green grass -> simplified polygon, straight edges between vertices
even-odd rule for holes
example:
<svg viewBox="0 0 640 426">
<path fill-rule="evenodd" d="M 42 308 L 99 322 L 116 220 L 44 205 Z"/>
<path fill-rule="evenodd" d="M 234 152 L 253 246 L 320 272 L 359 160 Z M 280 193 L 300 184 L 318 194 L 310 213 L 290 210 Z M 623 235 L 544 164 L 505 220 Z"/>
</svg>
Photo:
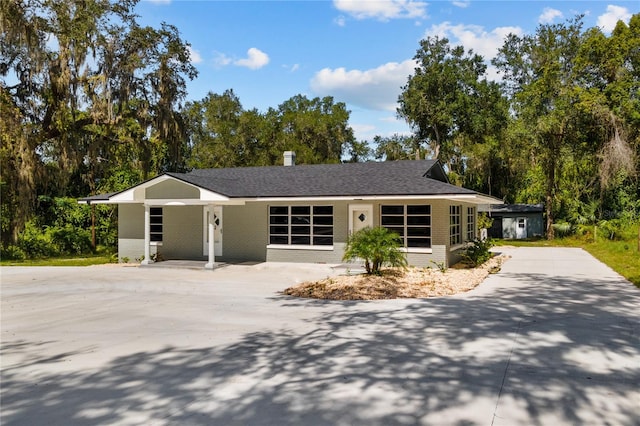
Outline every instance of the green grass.
<svg viewBox="0 0 640 426">
<path fill-rule="evenodd" d="M 86 266 L 104 264 L 113 262 L 112 256 L 108 254 L 98 254 L 96 255 L 86 255 L 82 257 L 73 257 L 69 256 L 43 259 L 30 259 L 22 261 L 8 260 L 4 260 L 0 261 L 0 266 L 4 267 L 5 266 Z"/>
<path fill-rule="evenodd" d="M 614 241 L 604 238 L 599 238 L 594 242 L 592 237 L 586 237 L 574 236 L 550 240 L 495 240 L 496 246 L 541 247 L 581 247 L 602 262 L 606 264 L 640 289 L 640 253 L 638 249 L 637 225 L 623 234 L 624 238 L 622 240 Z"/>
</svg>

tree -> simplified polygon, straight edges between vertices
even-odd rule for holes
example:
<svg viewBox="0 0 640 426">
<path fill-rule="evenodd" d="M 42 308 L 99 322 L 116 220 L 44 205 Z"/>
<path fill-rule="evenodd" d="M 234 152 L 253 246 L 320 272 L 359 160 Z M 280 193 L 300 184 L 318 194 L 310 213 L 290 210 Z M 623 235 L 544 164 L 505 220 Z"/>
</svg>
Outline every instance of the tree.
<svg viewBox="0 0 640 426">
<path fill-rule="evenodd" d="M 137 182 L 152 173 L 183 169 L 186 143 L 180 105 L 186 94 L 185 78 L 195 78 L 196 71 L 189 61 L 188 45 L 180 39 L 177 28 L 164 24 L 158 29 L 138 26 L 133 13 L 136 1 L 74 0 L 8 0 L 0 3 L 0 107 L 0 120 L 2 124 L 1 187 L 3 199 L 3 216 L 6 211 L 12 219 L 2 222 L 2 242 L 13 242 L 33 213 L 37 196 L 82 196 L 101 190 L 109 191 L 110 177 L 125 172 Z"/>
<path fill-rule="evenodd" d="M 201 101 L 190 103 L 185 107 L 189 123 L 192 153 L 188 162 L 190 167 L 204 168 L 209 167 L 228 167 L 282 164 L 282 153 L 287 150 L 295 151 L 298 162 L 307 164 L 340 162 L 344 150 L 356 149 L 350 153 L 357 158 L 367 154 L 365 147 L 356 144 L 352 129 L 348 125 L 349 114 L 344 103 L 334 103 L 331 97 L 308 99 L 304 96 L 297 95 L 284 102 L 277 108 L 270 108 L 263 115 L 255 109 L 247 111 L 243 109 L 239 99 L 232 90 L 227 90 L 221 95 L 210 93 Z"/>
<path fill-rule="evenodd" d="M 380 274 L 380 266 L 387 265 L 394 267 L 406 267 L 407 263 L 405 255 L 401 250 L 402 244 L 401 238 L 395 233 L 383 227 L 377 227 L 371 228 L 367 227 L 352 234 L 348 237 L 343 260 L 348 262 L 358 259 L 363 259 L 365 263 L 365 267 L 367 274 Z"/>
<path fill-rule="evenodd" d="M 510 96 L 515 118 L 526 131 L 527 139 L 531 147 L 529 153 L 531 161 L 540 165 L 544 176 L 544 193 L 546 213 L 546 236 L 551 239 L 554 235 L 553 225 L 556 211 L 559 181 L 571 155 L 584 134 L 580 129 L 581 116 L 580 111 L 576 109 L 575 74 L 574 66 L 581 41 L 581 16 L 564 24 L 548 25 L 540 25 L 534 34 L 521 37 L 514 35 L 509 36 L 493 62 L 504 75 L 505 88 Z"/>
<path fill-rule="evenodd" d="M 486 66 L 481 56 L 465 50 L 462 46 L 451 47 L 447 38 L 430 37 L 420 42 L 420 46 L 414 58 L 417 62 L 414 75 L 410 76 L 399 97 L 398 115 L 406 120 L 414 129 L 418 142 L 427 144 L 433 153 L 434 158 L 440 159 L 444 164 L 449 164 L 452 158 L 460 153 L 454 142 L 461 134 L 471 138 L 475 137 L 478 128 L 483 127 L 482 123 L 486 115 L 491 113 L 495 99 L 489 97 L 499 93 L 484 77 Z M 476 108 L 479 103 L 487 104 L 488 109 Z"/>
<path fill-rule="evenodd" d="M 632 16 L 628 26 L 620 20 L 608 38 L 598 27 L 590 29 L 584 33 L 584 40 L 579 49 L 576 66 L 579 73 L 578 106 L 591 120 L 591 131 L 594 141 L 590 149 L 597 155 L 599 192 L 601 204 L 615 201 L 606 199 L 613 197 L 633 186 L 633 180 L 637 174 L 640 149 L 640 53 L 640 13 Z M 626 205 L 615 207 L 626 211 L 632 210 L 638 207 Z M 640 192 L 631 190 L 636 193 L 636 198 L 640 198 Z"/>
<path fill-rule="evenodd" d="M 306 164 L 331 163 L 340 163 L 343 149 L 346 145 L 354 142 L 353 130 L 348 126 L 349 112 L 343 102 L 334 103 L 333 97 L 309 99 L 302 95 L 297 95 L 282 103 L 278 108 L 278 117 L 281 127 L 282 144 L 288 150 L 296 151 L 296 160 Z"/>
<path fill-rule="evenodd" d="M 375 152 L 375 158 L 379 160 L 390 161 L 425 158 L 430 151 L 427 149 L 422 148 L 418 138 L 413 136 L 395 134 L 389 137 L 375 136 L 373 141 L 376 145 Z"/>
</svg>

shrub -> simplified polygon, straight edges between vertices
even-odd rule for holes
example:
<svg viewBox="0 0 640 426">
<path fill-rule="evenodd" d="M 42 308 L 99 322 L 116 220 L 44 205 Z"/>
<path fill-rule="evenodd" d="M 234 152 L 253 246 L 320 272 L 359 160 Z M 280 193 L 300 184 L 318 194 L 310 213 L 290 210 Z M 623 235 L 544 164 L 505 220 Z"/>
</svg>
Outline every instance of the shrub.
<svg viewBox="0 0 640 426">
<path fill-rule="evenodd" d="M 599 222 L 598 227 L 598 234 L 606 237 L 611 240 L 618 240 L 622 239 L 622 234 L 625 227 L 625 223 L 619 219 L 613 219 L 611 220 L 603 220 Z"/>
<path fill-rule="evenodd" d="M 489 217 L 487 213 L 482 212 L 478 214 L 478 228 L 481 229 L 489 229 L 492 227 L 494 220 L 493 218 Z"/>
<path fill-rule="evenodd" d="M 23 232 L 18 239 L 18 245 L 29 258 L 39 258 L 55 256 L 59 254 L 59 250 L 52 240 L 51 235 L 47 227 L 43 230 L 38 228 L 33 222 L 27 223 Z"/>
<path fill-rule="evenodd" d="M 563 237 L 571 235 L 573 233 L 574 229 L 571 223 L 566 222 L 562 222 L 560 223 L 554 223 L 552 226 L 555 232 L 558 236 Z"/>
<path fill-rule="evenodd" d="M 0 246 L 0 258 L 3 260 L 26 260 L 26 254 L 21 248 L 14 245 L 9 245 L 7 246 Z"/>
<path fill-rule="evenodd" d="M 77 228 L 68 224 L 63 227 L 52 227 L 47 230 L 51 235 L 52 242 L 57 245 L 58 251 L 62 254 L 82 254 L 92 252 L 91 232 L 85 229 Z"/>
<path fill-rule="evenodd" d="M 474 267 L 482 264 L 491 258 L 490 248 L 493 247 L 493 242 L 489 239 L 486 240 L 474 239 L 462 254 L 462 258 L 466 261 L 472 264 Z"/>
<path fill-rule="evenodd" d="M 343 261 L 352 261 L 358 259 L 364 260 L 367 274 L 380 274 L 380 267 L 386 265 L 397 267 L 406 267 L 407 263 L 405 255 L 402 251 L 402 240 L 397 234 L 382 227 L 369 228 L 368 227 L 354 233 L 348 238 L 345 253 L 343 257 Z"/>
</svg>

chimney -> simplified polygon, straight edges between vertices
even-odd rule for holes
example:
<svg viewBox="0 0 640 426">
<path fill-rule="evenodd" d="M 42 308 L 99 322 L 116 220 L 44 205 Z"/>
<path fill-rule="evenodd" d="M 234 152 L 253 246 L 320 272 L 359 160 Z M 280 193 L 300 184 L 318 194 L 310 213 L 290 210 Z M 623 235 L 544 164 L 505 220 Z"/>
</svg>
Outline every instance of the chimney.
<svg viewBox="0 0 640 426">
<path fill-rule="evenodd" d="M 295 165 L 296 155 L 294 151 L 285 151 L 284 154 L 284 166 L 293 166 Z"/>
</svg>

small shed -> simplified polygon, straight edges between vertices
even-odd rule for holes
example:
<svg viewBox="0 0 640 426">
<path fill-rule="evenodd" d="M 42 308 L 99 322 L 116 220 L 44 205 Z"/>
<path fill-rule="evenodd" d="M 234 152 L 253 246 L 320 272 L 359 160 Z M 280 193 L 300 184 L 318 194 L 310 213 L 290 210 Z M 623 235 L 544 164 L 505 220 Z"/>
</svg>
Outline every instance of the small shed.
<svg viewBox="0 0 640 426">
<path fill-rule="evenodd" d="M 479 207 L 479 212 L 487 213 L 493 220 L 493 226 L 487 231 L 490 238 L 516 239 L 522 239 L 540 237 L 544 235 L 543 204 L 507 204 L 501 205 L 493 204 Z"/>
</svg>

